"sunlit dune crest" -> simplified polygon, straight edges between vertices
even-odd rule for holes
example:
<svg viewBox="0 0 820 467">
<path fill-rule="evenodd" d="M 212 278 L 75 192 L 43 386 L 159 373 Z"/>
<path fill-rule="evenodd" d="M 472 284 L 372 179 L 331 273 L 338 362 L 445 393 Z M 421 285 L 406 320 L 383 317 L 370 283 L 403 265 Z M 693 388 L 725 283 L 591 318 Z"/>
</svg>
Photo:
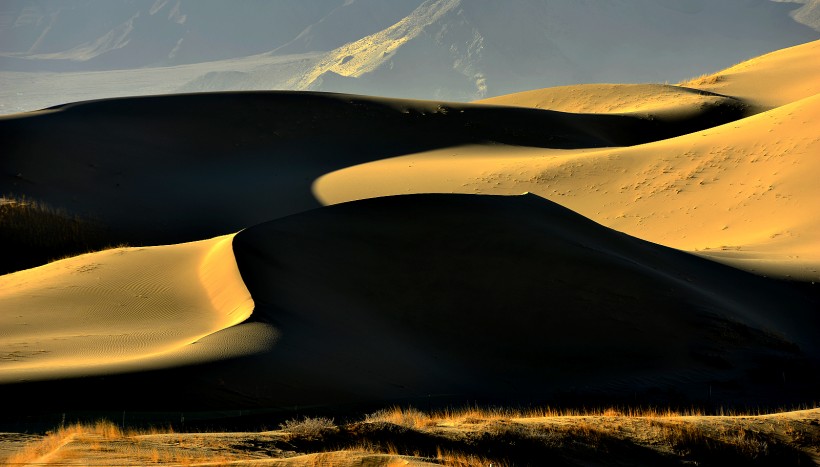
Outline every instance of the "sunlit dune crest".
<svg viewBox="0 0 820 467">
<path fill-rule="evenodd" d="M 707 107 L 714 107 L 722 105 L 736 105 L 738 100 L 726 96 L 669 85 L 657 84 L 586 84 L 584 85 L 561 86 L 524 92 L 480 100 L 475 103 L 534 108 L 576 113 L 609 114 L 621 114 L 645 116 L 650 115 L 667 115 L 697 113 Z"/>
<path fill-rule="evenodd" d="M 314 184 L 314 193 L 326 204 L 393 194 L 429 192 L 503 194 L 534 193 L 559 203 L 611 228 L 666 246 L 696 252 L 760 273 L 816 281 L 820 280 L 820 218 L 816 200 L 820 198 L 820 187 L 815 181 L 820 164 L 820 97 L 814 94 L 820 76 L 819 41 L 752 60 L 750 70 L 762 69 L 760 89 L 780 89 L 779 83 L 787 83 L 782 94 L 751 103 L 758 105 L 776 102 L 784 105 L 745 119 L 679 137 L 630 147 L 584 150 L 543 150 L 510 146 L 470 146 L 442 149 L 362 164 L 325 175 Z M 679 95 L 696 100 L 676 106 L 674 99 L 648 103 L 632 96 L 642 87 L 599 85 L 533 91 L 485 101 L 563 110 L 609 112 L 675 112 L 702 106 L 703 96 L 663 86 L 643 86 L 650 91 L 668 97 Z M 753 70 L 722 90 L 743 93 L 743 83 L 756 83 Z"/>
<path fill-rule="evenodd" d="M 0 325 L 4 330 L 0 343 L 4 354 L 0 364 L 0 381 L 5 382 L 118 372 L 176 365 L 240 354 L 259 349 L 262 344 L 250 341 L 236 345 L 219 340 L 219 332 L 247 320 L 253 309 L 253 301 L 242 281 L 231 250 L 232 234 L 210 240 L 178 245 L 140 248 L 120 248 L 82 255 L 21 272 L 0 276 L 0 299 L 6 312 L 0 315 Z"/>
<path fill-rule="evenodd" d="M 820 93 L 820 67 L 817 60 L 820 55 L 820 41 L 815 41 L 766 54 L 740 63 L 717 73 L 696 78 L 680 85 L 735 97 L 756 105 L 775 107 L 794 102 Z"/>
</svg>

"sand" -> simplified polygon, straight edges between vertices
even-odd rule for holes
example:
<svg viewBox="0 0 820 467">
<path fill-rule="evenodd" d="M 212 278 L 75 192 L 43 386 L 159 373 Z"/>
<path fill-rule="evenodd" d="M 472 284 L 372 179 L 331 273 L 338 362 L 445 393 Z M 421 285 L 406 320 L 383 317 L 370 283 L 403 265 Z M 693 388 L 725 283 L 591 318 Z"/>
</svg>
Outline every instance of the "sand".
<svg viewBox="0 0 820 467">
<path fill-rule="evenodd" d="M 0 162 L 0 192 L 9 198 L 34 202 L 48 213 L 12 222 L 0 217 L 0 273 L 40 265 L 60 254 L 58 243 L 78 243 L 62 253 L 75 253 L 117 244 L 152 245 L 194 241 L 226 234 L 276 218 L 321 206 L 311 190 L 315 180 L 326 174 L 366 162 L 468 144 L 491 147 L 499 144 L 560 149 L 595 148 L 640 144 L 684 134 L 739 119 L 747 112 L 742 104 L 707 106 L 702 112 L 651 119 L 633 115 L 590 115 L 496 106 L 415 101 L 317 93 L 251 92 L 177 95 L 106 100 L 72 104 L 42 111 L 0 118 L 0 139 L 7 141 L 7 150 Z M 76 217 L 81 220 L 83 236 L 70 223 Z"/>
<path fill-rule="evenodd" d="M 4 311 L 0 316 L 2 359 L 0 363 L 0 383 L 5 383 L 147 370 L 224 358 L 254 352 L 264 345 L 265 333 L 257 334 L 261 341 L 227 339 L 220 331 L 236 326 L 250 316 L 254 305 L 236 267 L 231 248 L 233 235 L 181 245 L 138 248 L 121 248 L 92 253 L 54 262 L 44 266 L 0 277 L 0 297 Z"/>
<path fill-rule="evenodd" d="M 820 220 L 817 200 L 820 195 L 814 176 L 820 169 L 816 155 L 820 150 L 820 96 L 801 97 L 804 89 L 818 82 L 812 73 L 795 73 L 794 67 L 776 68 L 785 62 L 799 64 L 802 69 L 819 73 L 818 60 L 805 60 L 805 54 L 818 50 L 816 42 L 751 61 L 760 68 L 782 70 L 762 75 L 760 83 L 776 88 L 781 79 L 791 83 L 781 96 L 800 99 L 748 118 L 678 137 L 625 148 L 582 150 L 542 150 L 512 146 L 466 146 L 436 150 L 351 167 L 323 176 L 313 185 L 316 196 L 326 204 L 385 195 L 421 192 L 511 194 L 530 192 L 559 203 L 609 227 L 666 246 L 700 253 L 761 274 L 820 282 Z M 669 112 L 670 103 L 661 99 L 646 109 L 640 100 L 626 108 L 617 103 L 630 101 L 635 86 L 599 86 L 539 91 L 510 96 L 511 105 L 544 105 L 561 91 L 580 92 L 577 105 L 570 96 L 555 105 L 557 109 L 632 112 Z M 589 102 L 599 93 L 604 97 L 597 107 Z M 666 96 L 675 96 L 677 92 L 660 86 Z M 495 103 L 505 103 L 505 98 L 496 98 Z M 683 102 L 683 110 L 693 104 Z M 767 58 L 776 60 L 770 67 Z"/>
<path fill-rule="evenodd" d="M 661 117 L 679 114 L 689 114 L 702 112 L 705 107 L 730 106 L 738 104 L 738 99 L 712 93 L 670 85 L 652 84 L 587 84 L 583 85 L 561 86 L 518 93 L 480 100 L 475 103 L 542 109 L 575 113 L 602 114 L 618 114 Z"/>
<path fill-rule="evenodd" d="M 15 400 L 7 416 L 85 411 L 188 412 L 212 420 L 246 409 L 293 413 L 303 409 L 352 411 L 399 402 L 442 406 L 451 403 L 532 403 L 774 406 L 806 402 L 820 391 L 820 293 L 820 222 L 816 176 L 820 171 L 820 97 L 815 88 L 817 42 L 767 55 L 699 91 L 666 85 L 595 85 L 536 91 L 469 105 L 328 94 L 272 92 L 175 95 L 85 102 L 0 118 L 0 136 L 8 145 L 0 164 L 0 191 L 11 198 L 28 198 L 104 231 L 111 242 L 165 246 L 117 248 L 74 257 L 0 277 L 1 400 Z M 0 260 L 23 251 L 25 235 L 53 228 L 44 219 L 3 231 Z"/>
<path fill-rule="evenodd" d="M 816 58 L 820 52 L 820 40 L 777 51 L 745 61 L 715 74 L 695 79 L 681 85 L 734 97 L 761 106 L 776 107 L 788 104 L 820 93 L 820 67 Z"/>
<path fill-rule="evenodd" d="M 227 247 L 230 238 L 143 250 L 107 251 L 45 266 L 37 277 L 50 273 L 59 278 L 29 283 L 29 289 L 3 301 L 20 309 L 28 326 L 11 340 L 51 352 L 8 363 L 4 376 L 42 380 L 1 386 L 0 396 L 15 400 L 27 411 L 35 404 L 41 411 L 119 410 L 126 399 L 128 412 L 156 409 L 183 411 L 268 408 L 280 411 L 300 407 L 357 408 L 398 402 L 441 405 L 465 400 L 514 403 L 612 404 L 639 401 L 648 404 L 798 404 L 817 391 L 818 357 L 818 301 L 798 286 L 764 278 L 616 232 L 537 196 L 408 195 L 371 199 L 325 207 L 247 228 L 233 238 L 233 253 L 202 259 L 216 247 Z M 8 284 L 22 284 L 36 269 L 4 276 Z M 47 287 L 77 285 L 76 294 Z M 47 321 L 53 307 L 64 318 Z M 71 394 L 71 398 L 48 398 L 49 393 Z M 124 309 L 110 310 L 121 299 Z M 215 275 L 201 278 L 203 269 Z"/>
</svg>

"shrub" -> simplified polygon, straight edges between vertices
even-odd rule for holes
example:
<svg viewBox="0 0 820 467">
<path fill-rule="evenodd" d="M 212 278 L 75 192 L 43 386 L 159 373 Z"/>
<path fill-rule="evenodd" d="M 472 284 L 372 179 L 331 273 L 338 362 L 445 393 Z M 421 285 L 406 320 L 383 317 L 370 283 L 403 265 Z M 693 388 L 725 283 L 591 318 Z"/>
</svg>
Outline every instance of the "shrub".
<svg viewBox="0 0 820 467">
<path fill-rule="evenodd" d="M 321 417 L 313 418 L 307 416 L 300 420 L 296 419 L 291 419 L 279 425 L 281 429 L 291 434 L 310 439 L 320 438 L 327 434 L 336 430 L 336 426 L 333 419 Z"/>
</svg>

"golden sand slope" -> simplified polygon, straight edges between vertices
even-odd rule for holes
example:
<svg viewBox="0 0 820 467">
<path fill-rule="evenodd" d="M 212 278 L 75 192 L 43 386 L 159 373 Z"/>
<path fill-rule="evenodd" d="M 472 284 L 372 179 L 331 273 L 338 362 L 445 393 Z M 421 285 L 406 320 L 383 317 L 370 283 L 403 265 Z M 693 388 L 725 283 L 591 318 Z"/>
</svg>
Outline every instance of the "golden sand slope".
<svg viewBox="0 0 820 467">
<path fill-rule="evenodd" d="M 247 320 L 253 310 L 253 302 L 239 274 L 231 249 L 233 234 L 209 240 L 179 245 L 142 248 L 121 248 L 87 254 L 59 261 L 40 267 L 0 277 L 0 308 L 7 312 L 0 314 L 0 348 L 4 349 L 0 361 L 0 382 L 119 372 L 136 369 L 142 370 L 228 356 L 254 350 L 265 342 L 232 342 L 231 334 L 218 332 Z"/>
<path fill-rule="evenodd" d="M 327 174 L 316 181 L 313 192 L 325 204 L 385 195 L 423 192 L 517 194 L 527 191 L 543 196 L 607 226 L 647 240 L 683 250 L 698 251 L 750 270 L 816 281 L 820 278 L 820 186 L 816 181 L 820 165 L 820 96 L 811 94 L 802 100 L 729 124 L 674 138 L 626 148 L 556 150 L 501 146 L 467 146 L 448 148 L 368 163 Z M 759 103 L 777 103 L 811 92 L 820 81 L 819 41 L 753 61 L 756 66 L 734 82 L 755 82 L 759 68 L 763 88 L 781 80 L 788 85 L 773 95 L 763 94 Z M 614 86 L 598 105 L 583 100 L 574 105 L 571 98 L 557 104 L 564 109 L 606 111 L 631 111 L 666 108 L 663 98 L 657 107 L 630 106 L 616 95 L 618 90 L 628 94 L 640 88 Z M 539 105 L 540 95 L 551 96 L 551 91 L 511 96 L 511 103 Z M 663 88 L 664 95 L 675 96 L 674 92 Z M 802 54 L 813 55 L 810 62 Z M 806 72 L 791 76 L 798 69 Z"/>
<path fill-rule="evenodd" d="M 652 115 L 676 113 L 695 113 L 706 107 L 728 103 L 734 100 L 723 96 L 676 86 L 657 84 L 584 84 L 580 85 L 562 86 L 528 91 L 480 100 L 475 103 L 544 109 L 576 113 L 646 115 Z"/>
<path fill-rule="evenodd" d="M 820 40 L 780 50 L 746 61 L 712 75 L 693 79 L 680 85 L 735 97 L 754 104 L 769 107 L 776 107 L 800 100 L 820 93 Z"/>
<path fill-rule="evenodd" d="M 740 99 L 755 107 L 772 108 L 794 102 L 820 93 L 820 41 L 814 41 L 753 58 L 711 75 L 706 75 L 683 82 L 678 86 L 655 84 L 588 84 L 563 86 L 527 91 L 480 100 L 475 103 L 546 109 L 578 113 L 591 113 L 652 114 L 679 111 L 695 111 L 700 107 L 721 103 L 729 96 Z"/>
</svg>

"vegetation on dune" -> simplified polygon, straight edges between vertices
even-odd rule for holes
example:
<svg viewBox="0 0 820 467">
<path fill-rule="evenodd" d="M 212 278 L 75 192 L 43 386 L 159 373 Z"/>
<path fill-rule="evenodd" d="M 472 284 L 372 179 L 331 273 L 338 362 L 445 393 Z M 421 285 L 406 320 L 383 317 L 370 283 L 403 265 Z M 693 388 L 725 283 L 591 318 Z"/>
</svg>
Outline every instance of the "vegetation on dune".
<svg viewBox="0 0 820 467">
<path fill-rule="evenodd" d="M 677 84 L 683 87 L 694 86 L 711 85 L 719 83 L 725 79 L 723 75 L 718 73 L 714 74 L 705 74 L 682 81 Z"/>
<path fill-rule="evenodd" d="M 179 434 L 168 430 L 128 431 L 106 421 L 85 425 L 72 425 L 55 430 L 39 442 L 26 447 L 8 461 L 9 465 L 40 460 L 68 450 L 72 456 L 120 456 L 154 465 L 189 464 L 208 461 L 210 465 L 232 464 L 237 462 L 282 459 L 298 456 L 314 456 L 310 462 L 329 462 L 333 465 L 347 465 L 344 460 L 372 456 L 374 465 L 393 465 L 393 461 L 413 460 L 429 464 L 465 467 L 469 466 L 568 465 L 582 465 L 590 462 L 621 463 L 632 465 L 753 465 L 770 466 L 810 465 L 820 443 L 820 412 L 814 410 L 798 416 L 706 416 L 668 411 L 611 409 L 586 412 L 562 412 L 551 410 L 466 409 L 429 413 L 410 408 L 397 407 L 369 414 L 362 420 L 336 425 L 332 419 L 305 417 L 286 421 L 280 425 L 281 431 L 257 433 L 207 434 Z"/>
<path fill-rule="evenodd" d="M 41 265 L 54 260 L 89 252 L 109 248 L 121 243 L 107 228 L 94 222 L 32 200 L 7 196 L 0 197 L 0 247 L 4 250 L 0 256 L 0 275 Z"/>
</svg>

